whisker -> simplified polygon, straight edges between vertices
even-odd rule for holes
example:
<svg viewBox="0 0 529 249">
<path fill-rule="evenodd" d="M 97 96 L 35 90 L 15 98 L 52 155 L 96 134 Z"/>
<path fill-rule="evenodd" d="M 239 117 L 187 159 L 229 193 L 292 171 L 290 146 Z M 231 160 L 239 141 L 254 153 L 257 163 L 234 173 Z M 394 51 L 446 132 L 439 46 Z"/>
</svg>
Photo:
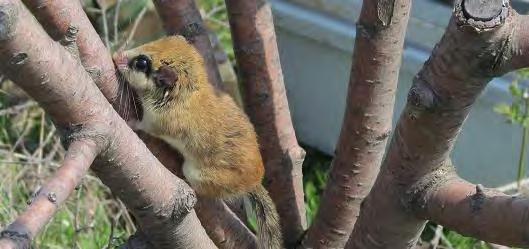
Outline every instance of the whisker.
<svg viewBox="0 0 529 249">
<path fill-rule="evenodd" d="M 129 94 L 129 87 L 128 83 L 124 83 L 124 105 L 125 103 L 124 116 L 125 120 L 129 120 L 129 110 L 130 108 L 129 103 L 130 99 Z"/>
<path fill-rule="evenodd" d="M 118 110 L 122 115 L 123 111 L 123 101 L 122 103 L 123 97 L 124 85 L 122 76 L 120 75 L 122 74 L 118 74 L 119 89 L 120 93 L 119 98 L 119 106 Z M 126 118 L 125 116 L 124 118 Z"/>
<path fill-rule="evenodd" d="M 137 106 L 136 100 L 134 95 L 136 94 L 132 93 L 131 92 L 132 100 L 132 105 L 133 105 L 136 117 L 137 118 L 139 119 L 140 118 L 139 115 L 138 111 Z"/>
</svg>

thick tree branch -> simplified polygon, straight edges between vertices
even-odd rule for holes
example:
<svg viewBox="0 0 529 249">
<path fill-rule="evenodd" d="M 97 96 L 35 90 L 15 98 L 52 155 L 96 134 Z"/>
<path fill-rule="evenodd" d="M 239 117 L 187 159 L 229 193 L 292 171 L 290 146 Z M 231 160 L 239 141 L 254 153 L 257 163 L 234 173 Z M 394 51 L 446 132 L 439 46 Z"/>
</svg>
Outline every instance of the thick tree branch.
<svg viewBox="0 0 529 249">
<path fill-rule="evenodd" d="M 388 137 L 390 133 L 393 110 L 405 33 L 410 12 L 411 0 L 384 1 L 365 0 L 362 9 L 357 25 L 357 31 L 347 99 L 347 106 L 340 136 L 337 146 L 336 155 L 333 161 L 329 179 L 315 220 L 302 244 L 306 248 L 343 248 L 353 228 L 360 210 L 360 206 L 365 197 L 369 192 L 379 170 Z"/>
<path fill-rule="evenodd" d="M 103 149 L 93 169 L 107 186 L 129 207 L 137 219 L 142 230 L 157 248 L 216 248 L 200 226 L 192 208 L 196 199 L 192 190 L 181 180 L 164 168 L 126 124 L 111 107 L 84 69 L 66 50 L 57 43 L 51 41 L 30 13 L 19 1 L 9 0 L 0 0 L 0 22 L 2 26 L 0 34 L 0 70 L 34 98 L 47 112 L 63 135 L 66 143 L 82 139 L 91 139 Z M 195 224 L 193 230 L 180 230 L 184 220 Z"/>
<path fill-rule="evenodd" d="M 372 190 L 363 204 L 360 215 L 346 248 L 390 248 L 394 249 L 409 248 L 415 244 L 425 223 L 424 217 L 417 217 L 414 211 L 420 209 L 423 197 L 433 195 L 430 191 L 436 191 L 434 186 L 451 179 L 453 170 L 449 163 L 448 156 L 467 116 L 476 99 L 489 81 L 493 78 L 511 70 L 512 47 L 513 43 L 512 35 L 519 17 L 505 1 L 489 1 L 485 3 L 474 0 L 466 0 L 464 5 L 460 0 L 456 5 L 452 19 L 442 39 L 437 45 L 429 59 L 416 77 L 408 95 L 408 103 L 400 118 L 381 171 Z M 493 235 L 480 234 L 478 238 L 492 238 Z M 477 218 L 475 213 L 470 219 Z"/>
<path fill-rule="evenodd" d="M 202 55 L 204 58 L 210 83 L 217 87 L 222 87 L 220 75 L 216 62 L 210 40 L 208 36 L 207 30 L 194 0 L 153 0 L 154 3 L 163 23 L 165 29 L 168 34 L 178 34 L 183 36 L 193 44 Z"/>
<path fill-rule="evenodd" d="M 529 246 L 527 239 L 529 235 L 529 199 L 520 197 L 512 197 L 491 189 L 486 189 L 480 185 L 474 185 L 456 177 L 447 181 L 443 181 L 440 186 L 436 186 L 436 190 L 429 193 L 424 199 L 424 206 L 418 211 L 418 215 L 425 219 L 430 219 L 448 228 L 455 230 L 464 235 L 473 237 L 490 242 L 516 247 L 525 248 Z"/>
<path fill-rule="evenodd" d="M 1 232 L 0 237 L 0 241 L 5 240 L 10 240 L 17 246 L 11 247 L 5 247 L 1 246 L 3 242 L 0 242 L 0 248 L 4 249 L 11 248 L 29 248 L 31 241 L 38 233 L 51 219 L 60 206 L 81 182 L 98 153 L 100 148 L 93 141 L 87 140 L 75 140 L 69 147 L 61 167 L 54 175 L 36 194 L 25 211 L 18 215 L 17 219 Z"/>
<path fill-rule="evenodd" d="M 257 132 L 266 169 L 265 185 L 274 201 L 279 213 L 284 237 L 287 245 L 292 245 L 298 241 L 300 236 L 306 228 L 306 221 L 301 168 L 305 153 L 303 149 L 298 145 L 291 119 L 281 68 L 270 6 L 265 0 L 252 0 L 238 1 L 226 0 L 236 57 L 243 86 L 246 110 Z"/>
</svg>

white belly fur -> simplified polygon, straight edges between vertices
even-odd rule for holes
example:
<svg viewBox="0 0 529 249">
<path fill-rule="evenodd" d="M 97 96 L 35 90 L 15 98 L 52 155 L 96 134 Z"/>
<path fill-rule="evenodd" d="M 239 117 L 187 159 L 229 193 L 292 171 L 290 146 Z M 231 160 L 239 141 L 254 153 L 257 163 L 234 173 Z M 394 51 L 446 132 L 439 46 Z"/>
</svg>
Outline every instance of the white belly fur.
<svg viewBox="0 0 529 249">
<path fill-rule="evenodd" d="M 189 155 L 186 151 L 185 145 L 179 140 L 171 137 L 165 136 L 161 136 L 160 138 L 170 145 L 178 150 L 184 156 L 183 173 L 187 180 L 192 185 L 198 184 L 201 180 L 201 174 L 198 164 L 197 160 L 193 157 Z"/>
<path fill-rule="evenodd" d="M 151 112 L 144 110 L 144 116 L 142 120 L 138 123 L 136 128 L 147 132 L 150 134 L 163 140 L 174 148 L 176 148 L 183 155 L 184 159 L 184 163 L 182 169 L 184 175 L 187 181 L 192 185 L 198 185 L 201 181 L 202 177 L 201 176 L 200 167 L 198 167 L 198 161 L 192 156 L 188 154 L 185 145 L 182 141 L 169 136 L 160 135 L 152 134 L 149 131 L 153 130 L 149 121 L 156 120 L 152 117 Z"/>
</svg>

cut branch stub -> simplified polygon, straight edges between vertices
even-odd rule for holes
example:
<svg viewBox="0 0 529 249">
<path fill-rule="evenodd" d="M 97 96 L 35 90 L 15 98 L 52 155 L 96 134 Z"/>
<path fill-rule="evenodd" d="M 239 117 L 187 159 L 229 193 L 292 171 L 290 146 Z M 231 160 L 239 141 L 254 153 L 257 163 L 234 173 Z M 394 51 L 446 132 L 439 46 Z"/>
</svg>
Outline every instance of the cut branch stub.
<svg viewBox="0 0 529 249">
<path fill-rule="evenodd" d="M 502 10 L 504 0 L 463 0 L 463 10 L 467 17 L 482 21 L 488 21 L 492 20 L 500 14 Z"/>
<path fill-rule="evenodd" d="M 514 13 L 510 5 L 508 0 L 500 0 L 488 1 L 480 6 L 479 5 L 480 0 L 459 0 L 455 3 L 454 10 L 454 15 L 462 27 L 466 26 L 476 30 L 485 31 L 503 25 L 506 18 Z"/>
</svg>

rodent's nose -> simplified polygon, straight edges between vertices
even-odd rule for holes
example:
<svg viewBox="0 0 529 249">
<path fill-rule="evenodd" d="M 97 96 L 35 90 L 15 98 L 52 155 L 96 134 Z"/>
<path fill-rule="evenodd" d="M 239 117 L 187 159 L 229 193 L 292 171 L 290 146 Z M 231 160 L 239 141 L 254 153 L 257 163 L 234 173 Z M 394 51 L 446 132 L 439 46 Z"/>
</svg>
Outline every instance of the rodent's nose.
<svg viewBox="0 0 529 249">
<path fill-rule="evenodd" d="M 118 67 L 126 67 L 128 63 L 127 58 L 125 56 L 123 52 L 115 52 L 112 57 L 115 65 Z"/>
</svg>

